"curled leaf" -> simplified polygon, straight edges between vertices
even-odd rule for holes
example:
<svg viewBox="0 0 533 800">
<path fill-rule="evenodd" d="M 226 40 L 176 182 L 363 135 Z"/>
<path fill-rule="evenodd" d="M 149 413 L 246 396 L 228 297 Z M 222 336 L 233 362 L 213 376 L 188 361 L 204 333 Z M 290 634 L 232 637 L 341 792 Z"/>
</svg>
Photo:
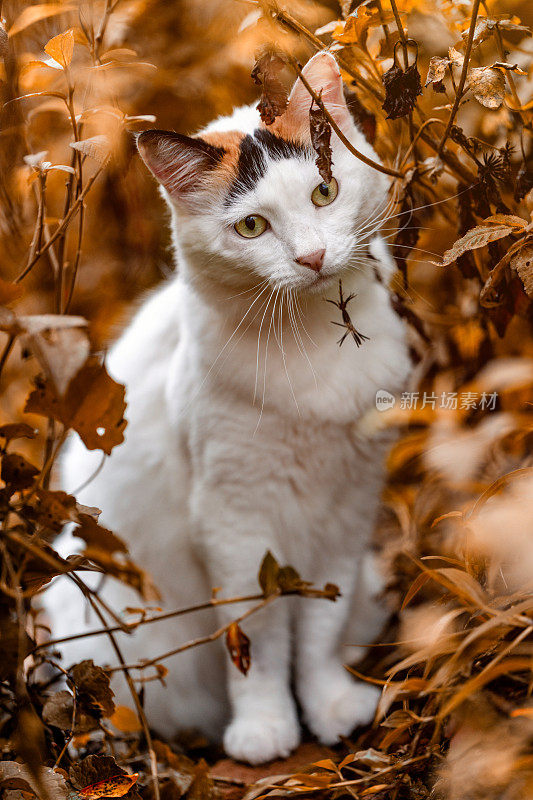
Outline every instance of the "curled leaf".
<svg viewBox="0 0 533 800">
<path fill-rule="evenodd" d="M 226 635 L 226 646 L 230 655 L 232 662 L 242 674 L 246 675 L 249 670 L 251 662 L 250 651 L 250 639 L 242 630 L 237 622 L 233 622 L 228 629 Z"/>
<path fill-rule="evenodd" d="M 457 260 L 460 256 L 469 251 L 481 248 L 494 241 L 505 237 L 516 231 L 513 227 L 506 225 L 482 225 L 474 227 L 470 230 L 462 237 L 454 243 L 453 247 L 445 252 L 441 263 L 435 262 L 430 262 L 440 266 L 448 266 Z"/>
<path fill-rule="evenodd" d="M 404 70 L 395 63 L 382 77 L 386 95 L 382 107 L 388 119 L 397 119 L 411 113 L 415 106 L 417 96 L 422 94 L 421 79 L 416 62 Z"/>
<path fill-rule="evenodd" d="M 74 33 L 73 28 L 52 38 L 44 47 L 45 53 L 55 60 L 61 67 L 66 68 L 71 64 L 74 50 Z"/>
<path fill-rule="evenodd" d="M 312 105 L 309 112 L 310 126 L 310 133 L 312 145 L 317 154 L 316 163 L 320 176 L 327 185 L 332 181 L 332 152 L 330 144 L 331 134 L 331 127 L 324 113 L 323 109 L 319 107 L 315 108 Z"/>
<path fill-rule="evenodd" d="M 262 121 L 267 125 L 271 125 L 277 117 L 285 111 L 288 101 L 288 88 L 279 77 L 286 66 L 286 60 L 283 55 L 269 48 L 264 51 L 258 58 L 252 71 L 251 76 L 255 83 L 261 86 L 261 97 L 257 108 L 260 113 Z"/>
</svg>

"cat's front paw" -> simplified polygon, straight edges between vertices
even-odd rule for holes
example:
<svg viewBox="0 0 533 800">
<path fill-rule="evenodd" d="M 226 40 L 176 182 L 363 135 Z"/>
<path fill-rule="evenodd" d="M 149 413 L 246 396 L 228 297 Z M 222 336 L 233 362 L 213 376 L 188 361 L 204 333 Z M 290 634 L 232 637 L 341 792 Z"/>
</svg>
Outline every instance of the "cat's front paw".
<svg viewBox="0 0 533 800">
<path fill-rule="evenodd" d="M 298 746 L 300 739 L 300 732 L 298 723 L 295 717 L 271 714 L 264 712 L 258 712 L 256 716 L 245 716 L 237 717 L 227 728 L 224 735 L 224 748 L 227 754 L 234 759 L 256 765 L 281 757 L 285 758 Z"/>
<path fill-rule="evenodd" d="M 374 717 L 380 695 L 380 690 L 373 686 L 352 680 L 347 674 L 343 674 L 338 680 L 331 680 L 321 685 L 320 690 L 315 693 L 312 702 L 306 705 L 306 720 L 311 730 L 323 744 L 332 745 L 339 741 L 340 737 L 349 736 L 356 727 L 370 724 Z"/>
</svg>

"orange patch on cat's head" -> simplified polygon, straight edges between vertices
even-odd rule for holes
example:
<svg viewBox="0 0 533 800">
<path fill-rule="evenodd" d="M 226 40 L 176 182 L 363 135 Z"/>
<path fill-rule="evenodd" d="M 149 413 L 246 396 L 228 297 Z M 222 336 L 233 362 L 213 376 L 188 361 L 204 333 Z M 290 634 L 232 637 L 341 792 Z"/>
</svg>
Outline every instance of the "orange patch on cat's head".
<svg viewBox="0 0 533 800">
<path fill-rule="evenodd" d="M 210 175 L 210 182 L 216 190 L 224 184 L 231 185 L 237 175 L 241 144 L 246 134 L 239 131 L 234 131 L 222 132 L 214 131 L 202 135 L 201 138 L 207 143 L 224 150 L 224 154 L 220 162 L 212 171 Z"/>
</svg>

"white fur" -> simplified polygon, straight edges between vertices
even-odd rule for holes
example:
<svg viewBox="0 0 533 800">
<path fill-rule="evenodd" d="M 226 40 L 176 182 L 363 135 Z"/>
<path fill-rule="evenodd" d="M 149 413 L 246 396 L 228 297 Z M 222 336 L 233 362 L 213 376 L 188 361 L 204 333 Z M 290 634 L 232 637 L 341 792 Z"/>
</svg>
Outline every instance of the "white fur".
<svg viewBox="0 0 533 800">
<path fill-rule="evenodd" d="M 367 643 L 378 634 L 387 612 L 376 598 L 382 586 L 368 549 L 380 494 L 388 438 L 381 433 L 368 440 L 358 429 L 358 420 L 373 404 L 377 389 L 399 392 L 410 369 L 402 324 L 391 308 L 387 291 L 368 260 L 357 261 L 356 241 L 373 236 L 357 232 L 386 204 L 384 177 L 353 158 L 334 136 L 333 159 L 340 194 L 332 204 L 318 209 L 310 201 L 311 190 L 320 182 L 314 162 L 291 159 L 272 163 L 254 190 L 227 208 L 217 197 L 203 214 L 171 201 L 179 274 L 149 298 L 111 351 L 108 370 L 128 387 L 126 443 L 116 448 L 94 480 L 79 495 L 80 502 L 103 508 L 103 521 L 128 541 L 133 558 L 154 575 L 168 610 L 207 599 L 216 585 L 224 597 L 257 592 L 257 567 L 268 548 L 280 562 L 293 564 L 307 581 L 338 583 L 343 596 L 336 602 L 284 597 L 243 623 L 251 642 L 252 667 L 245 678 L 230 664 L 220 641 L 170 659 L 166 689 L 156 682 L 146 684 L 146 707 L 150 723 L 165 734 L 193 726 L 216 738 L 225 728 L 224 745 L 230 756 L 256 763 L 287 754 L 299 743 L 299 724 L 290 686 L 291 662 L 305 722 L 328 745 L 373 717 L 378 690 L 351 679 L 342 662 L 358 653 L 342 644 Z M 224 607 L 142 627 L 133 636 L 119 635 L 127 661 L 150 658 L 231 620 L 245 605 Z M 100 625 L 93 613 L 83 615 L 78 592 L 68 580 L 60 579 L 46 595 L 55 637 Z M 63 464 L 65 489 L 76 490 L 98 467 L 100 454 L 87 452 L 78 439 L 71 439 Z M 340 349 L 335 342 L 344 331 L 330 324 L 341 316 L 323 297 L 338 298 L 338 276 L 342 275 L 344 292 L 357 292 L 348 309 L 357 328 L 371 338 L 358 349 L 350 336 Z M 85 657 L 109 664 L 115 659 L 105 637 L 82 639 L 64 647 L 65 664 Z M 267 217 L 272 228 L 256 239 L 239 238 L 232 224 L 252 212 Z M 249 107 L 211 125 L 208 130 L 255 130 L 258 113 Z M 116 609 L 138 604 L 131 590 L 107 580 L 102 595 Z M 321 248 L 327 249 L 322 273 L 330 279 L 316 284 L 317 275 L 293 259 Z M 371 248 L 383 277 L 393 269 L 384 242 L 374 238 Z M 301 309 L 297 337 L 290 328 L 287 287 L 296 292 Z M 351 122 L 347 134 L 357 147 L 376 157 Z M 256 295 L 245 289 L 264 282 L 266 289 L 245 316 Z M 72 552 L 76 541 L 66 536 L 61 552 Z M 114 689 L 129 702 L 119 679 Z M 275 293 L 279 289 L 275 316 L 271 317 Z M 284 289 L 283 316 L 278 310 Z"/>
</svg>

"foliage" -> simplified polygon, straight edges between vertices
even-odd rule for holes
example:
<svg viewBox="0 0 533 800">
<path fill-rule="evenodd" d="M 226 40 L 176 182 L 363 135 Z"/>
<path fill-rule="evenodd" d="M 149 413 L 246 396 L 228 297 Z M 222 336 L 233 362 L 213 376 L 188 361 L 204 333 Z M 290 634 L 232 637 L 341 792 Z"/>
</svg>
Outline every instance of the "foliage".
<svg viewBox="0 0 533 800">
<path fill-rule="evenodd" d="M 80 506 L 74 496 L 50 488 L 56 459 L 70 429 L 104 458 L 122 441 L 127 418 L 124 389 L 108 376 L 102 351 L 127 302 L 154 281 L 167 258 L 153 192 L 134 159 L 133 133 L 154 124 L 169 127 L 193 128 L 261 90 L 260 110 L 267 125 L 283 112 L 290 84 L 311 52 L 328 47 L 341 67 L 351 109 L 383 162 L 374 162 L 345 141 L 352 154 L 391 177 L 390 201 L 373 223 L 391 240 L 398 268 L 391 285 L 393 306 L 406 318 L 416 370 L 411 390 L 386 412 L 369 413 L 363 423 L 370 429 L 398 425 L 403 433 L 389 457 L 389 476 L 379 534 L 399 617 L 387 647 L 376 647 L 354 672 L 384 688 L 374 727 L 297 771 L 283 768 L 246 791 L 246 797 L 291 796 L 423 798 L 431 796 L 524 800 L 533 794 L 531 681 L 533 640 L 530 536 L 532 517 L 531 300 L 533 296 L 533 210 L 531 12 L 526 3 L 447 0 L 356 0 L 283 4 L 269 0 L 252 0 L 231 11 L 219 0 L 166 4 L 161 0 L 1 4 L 0 55 L 3 59 L 0 176 L 0 373 L 1 539 L 0 612 L 2 740 L 0 787 L 7 798 L 210 797 L 224 787 L 242 797 L 245 788 L 152 737 L 142 707 L 142 681 L 165 678 L 163 657 L 149 654 L 134 665 L 125 665 L 114 634 L 194 609 L 159 614 L 149 607 L 158 591 L 119 538 L 98 523 L 99 510 Z M 117 653 L 117 666 L 107 670 L 86 660 L 65 670 L 45 640 L 38 598 L 56 575 L 74 582 L 96 612 Z M 246 674 L 254 649 L 245 632 L 247 615 L 289 593 L 335 600 L 337 587 L 314 588 L 267 553 L 260 569 L 253 608 L 204 639 L 224 638 L 235 666 Z M 88 570 L 110 575 L 135 587 L 141 598 L 125 623 L 83 580 Z M 310 131 L 321 177 L 331 177 L 331 133 L 343 134 L 309 85 Z M 82 554 L 63 560 L 54 549 L 54 537 L 68 521 L 85 545 Z M 115 668 L 125 671 L 133 708 L 116 707 L 108 678 Z M 340 289 L 338 307 L 347 342 L 365 347 Z M 242 601 L 212 598 L 205 605 Z M 165 658 L 200 643 L 182 645 Z"/>
</svg>

